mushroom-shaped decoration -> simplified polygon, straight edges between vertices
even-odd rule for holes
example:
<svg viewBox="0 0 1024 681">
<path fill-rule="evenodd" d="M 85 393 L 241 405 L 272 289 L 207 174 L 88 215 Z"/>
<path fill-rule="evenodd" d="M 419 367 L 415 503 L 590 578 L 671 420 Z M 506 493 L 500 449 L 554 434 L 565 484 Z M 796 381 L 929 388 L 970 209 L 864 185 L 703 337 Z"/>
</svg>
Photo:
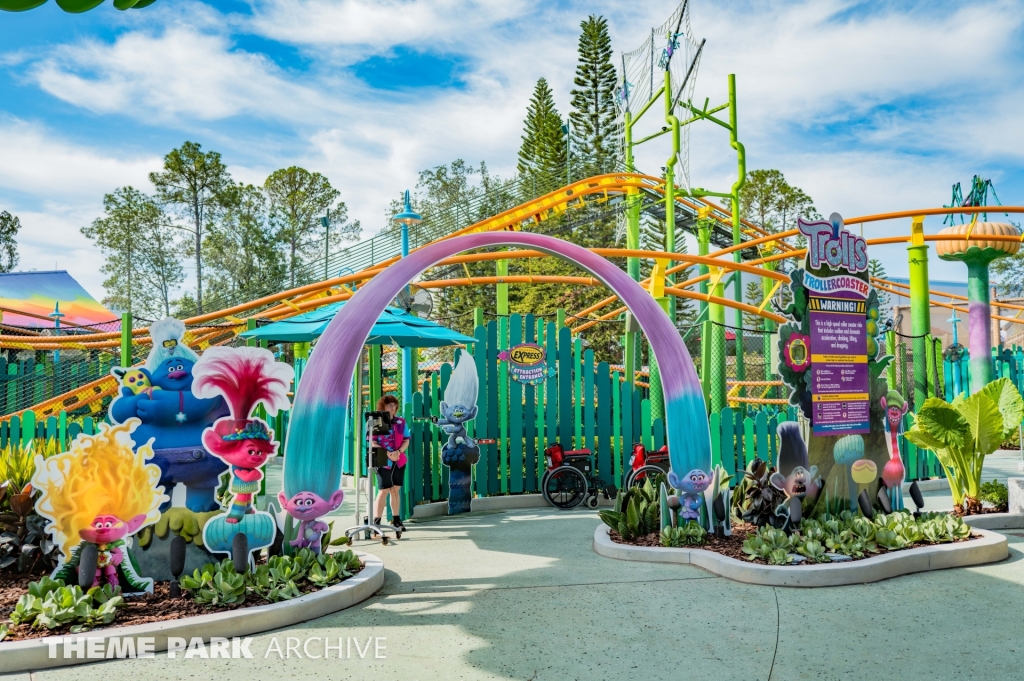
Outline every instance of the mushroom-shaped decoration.
<svg viewBox="0 0 1024 681">
<path fill-rule="evenodd" d="M 996 259 L 1017 253 L 1020 247 L 1020 233 L 1016 227 L 1008 223 L 979 222 L 971 224 L 954 225 L 941 230 L 938 235 L 960 236 L 962 238 L 938 241 L 936 250 L 941 259 L 949 261 L 962 261 L 968 266 L 969 342 L 971 368 L 971 391 L 976 392 L 993 380 L 993 371 L 991 353 L 989 264 Z M 1018 240 L 995 240 L 985 238 L 990 236 L 1015 237 Z M 963 238 L 969 234 L 969 239 Z"/>
</svg>

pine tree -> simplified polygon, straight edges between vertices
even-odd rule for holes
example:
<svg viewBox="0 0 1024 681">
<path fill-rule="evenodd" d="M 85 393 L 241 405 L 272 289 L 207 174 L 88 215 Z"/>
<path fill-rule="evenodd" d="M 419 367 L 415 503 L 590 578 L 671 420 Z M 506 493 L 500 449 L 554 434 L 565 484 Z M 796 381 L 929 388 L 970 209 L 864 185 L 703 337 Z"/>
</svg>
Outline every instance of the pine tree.
<svg viewBox="0 0 1024 681">
<path fill-rule="evenodd" d="M 751 281 L 746 284 L 745 293 L 746 303 L 755 307 L 760 307 L 764 296 L 763 286 L 760 281 Z M 759 315 L 747 312 L 744 312 L 744 327 L 748 329 L 757 330 L 763 329 L 763 318 Z"/>
<path fill-rule="evenodd" d="M 883 279 L 887 278 L 887 274 L 881 261 L 876 259 L 870 259 L 868 271 L 870 277 Z M 879 301 L 879 307 L 883 317 L 888 309 L 890 304 L 890 295 L 881 289 L 876 289 Z"/>
<path fill-rule="evenodd" d="M 571 162 L 575 165 L 577 159 L 581 159 L 588 175 L 612 171 L 619 151 L 618 127 L 614 96 L 616 81 L 616 72 L 611 60 L 613 55 L 606 18 L 592 15 L 580 24 L 582 29 L 578 45 L 578 62 L 571 99 L 572 111 L 570 115 L 573 133 Z"/>
<path fill-rule="evenodd" d="M 532 180 L 531 187 L 535 196 L 554 188 L 559 179 L 563 178 L 567 152 L 565 139 L 562 130 L 562 122 L 546 79 L 540 78 L 537 83 L 527 111 L 517 167 L 518 173 L 526 179 Z"/>
</svg>

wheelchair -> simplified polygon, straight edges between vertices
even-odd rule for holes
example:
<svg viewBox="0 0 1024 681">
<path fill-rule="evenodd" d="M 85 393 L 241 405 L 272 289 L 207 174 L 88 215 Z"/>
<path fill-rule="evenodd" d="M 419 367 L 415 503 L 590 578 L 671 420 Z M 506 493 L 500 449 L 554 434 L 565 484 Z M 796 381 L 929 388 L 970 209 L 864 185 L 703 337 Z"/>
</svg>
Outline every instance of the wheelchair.
<svg viewBox="0 0 1024 681">
<path fill-rule="evenodd" d="M 601 479 L 593 475 L 593 453 L 588 449 L 565 451 L 558 442 L 546 448 L 544 453 L 547 467 L 541 482 L 541 489 L 544 499 L 555 508 L 570 509 L 582 504 L 592 509 L 597 508 L 599 502 L 598 495 L 602 494 L 607 499 L 614 499 L 617 494 L 617 490 L 614 485 L 608 485 Z"/>
<path fill-rule="evenodd" d="M 667 446 L 655 451 L 648 451 L 641 442 L 633 445 L 629 468 L 625 471 L 623 488 L 628 489 L 634 486 L 642 485 L 646 479 L 651 478 L 659 474 L 667 474 L 670 468 L 669 456 Z"/>
</svg>

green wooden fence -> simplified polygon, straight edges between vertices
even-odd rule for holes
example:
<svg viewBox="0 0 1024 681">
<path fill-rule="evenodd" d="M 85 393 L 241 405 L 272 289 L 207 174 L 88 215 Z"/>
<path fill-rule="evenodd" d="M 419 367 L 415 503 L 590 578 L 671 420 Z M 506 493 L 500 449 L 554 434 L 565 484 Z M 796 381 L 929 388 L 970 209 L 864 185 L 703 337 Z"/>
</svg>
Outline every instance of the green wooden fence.
<svg viewBox="0 0 1024 681">
<path fill-rule="evenodd" d="M 473 356 L 480 383 L 477 418 L 470 425 L 470 436 L 496 442 L 481 445 L 481 458 L 475 469 L 474 489 L 479 496 L 538 492 L 544 469 L 543 452 L 548 443 L 558 441 L 566 448 L 588 448 L 593 452 L 597 476 L 619 487 L 633 444 L 642 441 L 647 448 L 659 448 L 666 442 L 663 419 L 652 417 L 651 404 L 644 389 L 632 387 L 604 362 L 595 362 L 593 352 L 571 336 L 568 328 L 557 329 L 555 322 L 517 314 L 476 327 Z M 439 406 L 452 371 L 449 363 L 427 378 L 403 411 L 412 431 L 406 489 L 407 503 L 416 504 L 447 499 L 447 475 L 439 459 L 445 437 L 428 419 L 439 416 Z M 796 407 L 779 411 L 726 408 L 709 416 L 713 463 L 722 465 L 738 482 L 744 468 L 756 456 L 773 463 L 777 453 L 776 430 L 779 423 L 797 419 Z M 548 365 L 557 370 L 539 386 L 523 385 L 511 379 L 504 362 L 497 361 L 498 352 L 522 342 L 535 342 L 545 347 Z M 901 443 L 909 480 L 940 476 L 941 469 L 930 452 L 922 452 L 908 442 Z"/>
</svg>

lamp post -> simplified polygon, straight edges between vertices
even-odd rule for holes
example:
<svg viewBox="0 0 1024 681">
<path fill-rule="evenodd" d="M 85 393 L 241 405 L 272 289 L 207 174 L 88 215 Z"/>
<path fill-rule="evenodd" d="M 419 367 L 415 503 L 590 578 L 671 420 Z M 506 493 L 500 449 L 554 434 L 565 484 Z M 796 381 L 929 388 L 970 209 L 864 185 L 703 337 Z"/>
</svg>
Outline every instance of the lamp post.
<svg viewBox="0 0 1024 681">
<path fill-rule="evenodd" d="M 55 324 L 55 335 L 59 336 L 60 324 L 60 319 L 65 315 L 59 311 L 59 301 L 55 301 L 55 308 L 53 312 L 48 315 L 48 317 L 53 319 Z M 60 354 L 59 350 L 54 350 L 54 364 L 59 363 Z"/>
<path fill-rule="evenodd" d="M 329 278 L 328 266 L 329 254 L 329 240 L 330 218 L 330 211 L 328 208 L 325 216 L 320 218 L 320 221 L 325 230 L 325 271 L 324 278 L 325 280 Z"/>
<path fill-rule="evenodd" d="M 392 219 L 401 225 L 401 253 L 403 258 L 409 255 L 409 227 L 422 222 L 422 217 L 417 213 L 413 211 L 410 202 L 410 194 L 407 189 L 404 194 L 404 207 L 402 212 L 396 215 Z M 412 368 L 412 348 L 402 348 L 402 394 L 403 404 L 411 403 L 413 375 Z M 406 286 L 406 294 L 410 291 Z"/>
</svg>

